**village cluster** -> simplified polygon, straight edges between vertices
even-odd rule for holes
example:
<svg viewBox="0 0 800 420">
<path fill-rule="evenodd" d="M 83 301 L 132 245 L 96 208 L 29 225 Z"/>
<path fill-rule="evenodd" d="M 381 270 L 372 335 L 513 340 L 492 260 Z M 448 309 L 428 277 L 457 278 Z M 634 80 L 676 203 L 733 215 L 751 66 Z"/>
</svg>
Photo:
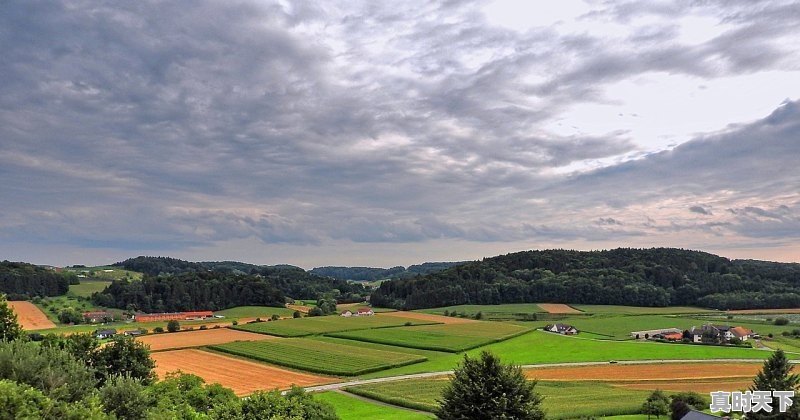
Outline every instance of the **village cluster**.
<svg viewBox="0 0 800 420">
<path fill-rule="evenodd" d="M 740 344 L 751 339 L 760 339 L 759 335 L 753 331 L 741 326 L 717 325 L 705 324 L 699 327 L 694 326 L 690 329 L 686 330 L 682 330 L 677 328 L 669 328 L 639 331 L 634 331 L 630 333 L 631 337 L 638 340 L 647 340 L 677 342 L 684 342 L 706 344 Z M 557 323 L 545 326 L 544 330 L 550 332 L 565 335 L 576 335 L 580 332 L 576 327 L 566 324 Z"/>
</svg>

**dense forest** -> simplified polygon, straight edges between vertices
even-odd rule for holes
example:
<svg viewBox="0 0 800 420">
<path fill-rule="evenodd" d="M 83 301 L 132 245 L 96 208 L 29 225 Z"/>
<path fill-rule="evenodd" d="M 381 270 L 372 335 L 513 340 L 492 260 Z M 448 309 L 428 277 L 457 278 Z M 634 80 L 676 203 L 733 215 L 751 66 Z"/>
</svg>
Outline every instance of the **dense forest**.
<svg viewBox="0 0 800 420">
<path fill-rule="evenodd" d="M 103 291 L 92 296 L 97 305 L 149 312 L 196 310 L 217 310 L 244 305 L 283 306 L 288 299 L 316 299 L 322 296 L 331 296 L 341 302 L 356 302 L 364 300 L 370 291 L 362 285 L 311 274 L 300 268 L 286 265 L 276 266 L 259 266 L 235 262 L 213 263 L 202 262 L 198 263 L 163 257 L 139 257 L 115 264 L 129 270 L 139 270 L 145 273 L 141 281 L 118 280 L 113 282 Z"/>
<path fill-rule="evenodd" d="M 386 279 L 408 278 L 420 275 L 435 273 L 463 263 L 464 262 L 427 262 L 422 264 L 412 265 L 408 267 L 398 266 L 390 268 L 355 267 L 330 266 L 313 268 L 310 273 L 342 280 L 365 281 L 372 281 Z"/>
<path fill-rule="evenodd" d="M 24 300 L 29 299 L 35 296 L 58 296 L 66 293 L 69 287 L 69 280 L 64 276 L 52 270 L 26 263 L 3 261 L 0 264 L 0 293 L 6 294 L 10 300 Z"/>
<path fill-rule="evenodd" d="M 709 253 L 668 248 L 640 249 L 619 248 L 614 250 L 586 252 L 562 250 L 528 251 L 504 255 L 456 266 L 437 273 L 385 282 L 372 294 L 371 301 L 375 306 L 414 309 L 463 304 L 491 304 L 525 302 L 547 302 L 649 306 L 692 305 L 721 309 L 750 309 L 800 307 L 800 265 L 748 260 L 730 260 Z"/>
</svg>

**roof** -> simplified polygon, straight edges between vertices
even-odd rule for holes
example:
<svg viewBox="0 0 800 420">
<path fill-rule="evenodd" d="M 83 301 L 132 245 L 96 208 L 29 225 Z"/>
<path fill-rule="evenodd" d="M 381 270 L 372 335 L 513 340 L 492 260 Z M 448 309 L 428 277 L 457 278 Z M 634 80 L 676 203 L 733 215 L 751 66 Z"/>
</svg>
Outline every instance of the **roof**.
<svg viewBox="0 0 800 420">
<path fill-rule="evenodd" d="M 634 331 L 630 333 L 634 335 L 638 334 L 642 336 L 646 334 L 652 335 L 657 334 L 683 333 L 681 332 L 683 331 L 677 328 L 664 328 L 660 329 L 652 330 Z"/>
<path fill-rule="evenodd" d="M 117 333 L 116 329 L 104 329 L 102 330 L 98 330 L 97 329 L 96 334 L 115 334 Z"/>
<path fill-rule="evenodd" d="M 753 334 L 753 331 L 743 327 L 739 326 L 730 329 L 731 333 L 735 336 L 740 338 L 743 337 Z"/>
<path fill-rule="evenodd" d="M 359 313 L 366 312 L 372 312 L 372 309 L 370 308 L 359 308 L 358 311 Z"/>
<path fill-rule="evenodd" d="M 664 334 L 664 338 L 667 339 L 678 339 L 678 340 L 683 338 L 683 334 L 681 333 L 671 333 L 669 334 Z"/>
<path fill-rule="evenodd" d="M 112 313 L 108 311 L 86 311 L 88 312 L 83 312 L 83 316 L 100 315 L 108 315 Z"/>
<path fill-rule="evenodd" d="M 695 410 L 691 410 L 685 415 L 680 419 L 683 420 L 720 420 L 720 417 L 708 414 Z"/>
</svg>

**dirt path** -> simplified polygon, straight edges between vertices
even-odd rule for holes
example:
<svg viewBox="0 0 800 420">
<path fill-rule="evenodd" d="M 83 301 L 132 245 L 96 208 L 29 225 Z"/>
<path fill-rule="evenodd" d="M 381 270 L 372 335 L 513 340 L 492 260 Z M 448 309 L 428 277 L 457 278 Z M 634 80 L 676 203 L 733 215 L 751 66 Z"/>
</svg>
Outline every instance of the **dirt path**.
<svg viewBox="0 0 800 420">
<path fill-rule="evenodd" d="M 210 352 L 194 349 L 186 349 L 152 353 L 151 357 L 156 363 L 156 374 L 163 379 L 167 373 L 179 371 L 196 375 L 202 378 L 208 383 L 218 383 L 233 390 L 237 395 L 242 396 L 260 390 L 287 389 L 292 385 L 305 386 L 322 384 L 337 380 L 336 378 L 298 372 Z"/>
<path fill-rule="evenodd" d="M 19 323 L 24 330 L 39 330 L 43 329 L 56 328 L 56 325 L 36 306 L 32 303 L 27 301 L 8 301 L 9 307 L 16 313 Z"/>
<path fill-rule="evenodd" d="M 309 392 L 336 390 L 351 386 L 388 382 L 407 379 L 419 379 L 440 377 L 449 375 L 454 372 L 451 370 L 447 371 L 430 372 L 379 378 L 357 380 L 323 385 L 306 387 L 305 390 Z M 760 367 L 764 360 L 750 359 L 706 359 L 704 360 L 650 360 L 628 361 L 621 361 L 614 365 L 618 365 L 687 364 L 696 365 L 694 364 L 714 363 L 718 364 L 731 363 L 753 363 Z M 580 363 L 561 363 L 529 365 L 523 365 L 522 368 L 526 370 L 531 369 L 562 367 L 599 366 L 614 366 L 608 362 L 582 362 Z M 796 364 L 800 363 L 800 360 L 792 360 L 791 363 Z"/>
</svg>

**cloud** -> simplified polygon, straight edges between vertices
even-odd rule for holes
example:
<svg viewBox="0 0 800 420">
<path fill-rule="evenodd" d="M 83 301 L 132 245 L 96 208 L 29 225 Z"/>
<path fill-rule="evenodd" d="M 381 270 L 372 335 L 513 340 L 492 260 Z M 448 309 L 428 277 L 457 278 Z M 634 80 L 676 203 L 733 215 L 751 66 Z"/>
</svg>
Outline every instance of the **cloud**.
<svg viewBox="0 0 800 420">
<path fill-rule="evenodd" d="M 779 205 L 792 209 L 798 174 L 790 158 L 798 155 L 798 103 L 789 101 L 762 120 L 722 128 L 679 145 L 655 152 L 632 130 L 603 122 L 596 130 L 553 129 L 579 105 L 623 102 L 608 87 L 620 81 L 651 74 L 685 75 L 704 85 L 732 75 L 797 70 L 800 62 L 789 46 L 798 7 L 778 2 L 754 9 L 746 4 L 593 4 L 578 20 L 520 31 L 490 22 L 483 13 L 484 2 L 409 3 L 197 1 L 189 8 L 177 3 L 45 2 L 9 2 L 0 16 L 0 77 L 0 199 L 0 238 L 9 243 L 104 248 L 190 250 L 232 242 L 254 241 L 265 246 L 323 247 L 331 243 L 410 245 L 440 241 L 561 245 L 569 241 L 627 241 L 668 232 L 699 232 L 740 237 L 781 237 L 779 225 L 789 226 L 783 237 L 793 236 L 792 218 Z M 719 30 L 708 39 L 686 41 L 684 19 L 697 17 L 719 21 Z M 622 114 L 646 119 L 636 108 Z M 711 212 L 711 208 L 734 209 L 735 213 Z"/>
</svg>

